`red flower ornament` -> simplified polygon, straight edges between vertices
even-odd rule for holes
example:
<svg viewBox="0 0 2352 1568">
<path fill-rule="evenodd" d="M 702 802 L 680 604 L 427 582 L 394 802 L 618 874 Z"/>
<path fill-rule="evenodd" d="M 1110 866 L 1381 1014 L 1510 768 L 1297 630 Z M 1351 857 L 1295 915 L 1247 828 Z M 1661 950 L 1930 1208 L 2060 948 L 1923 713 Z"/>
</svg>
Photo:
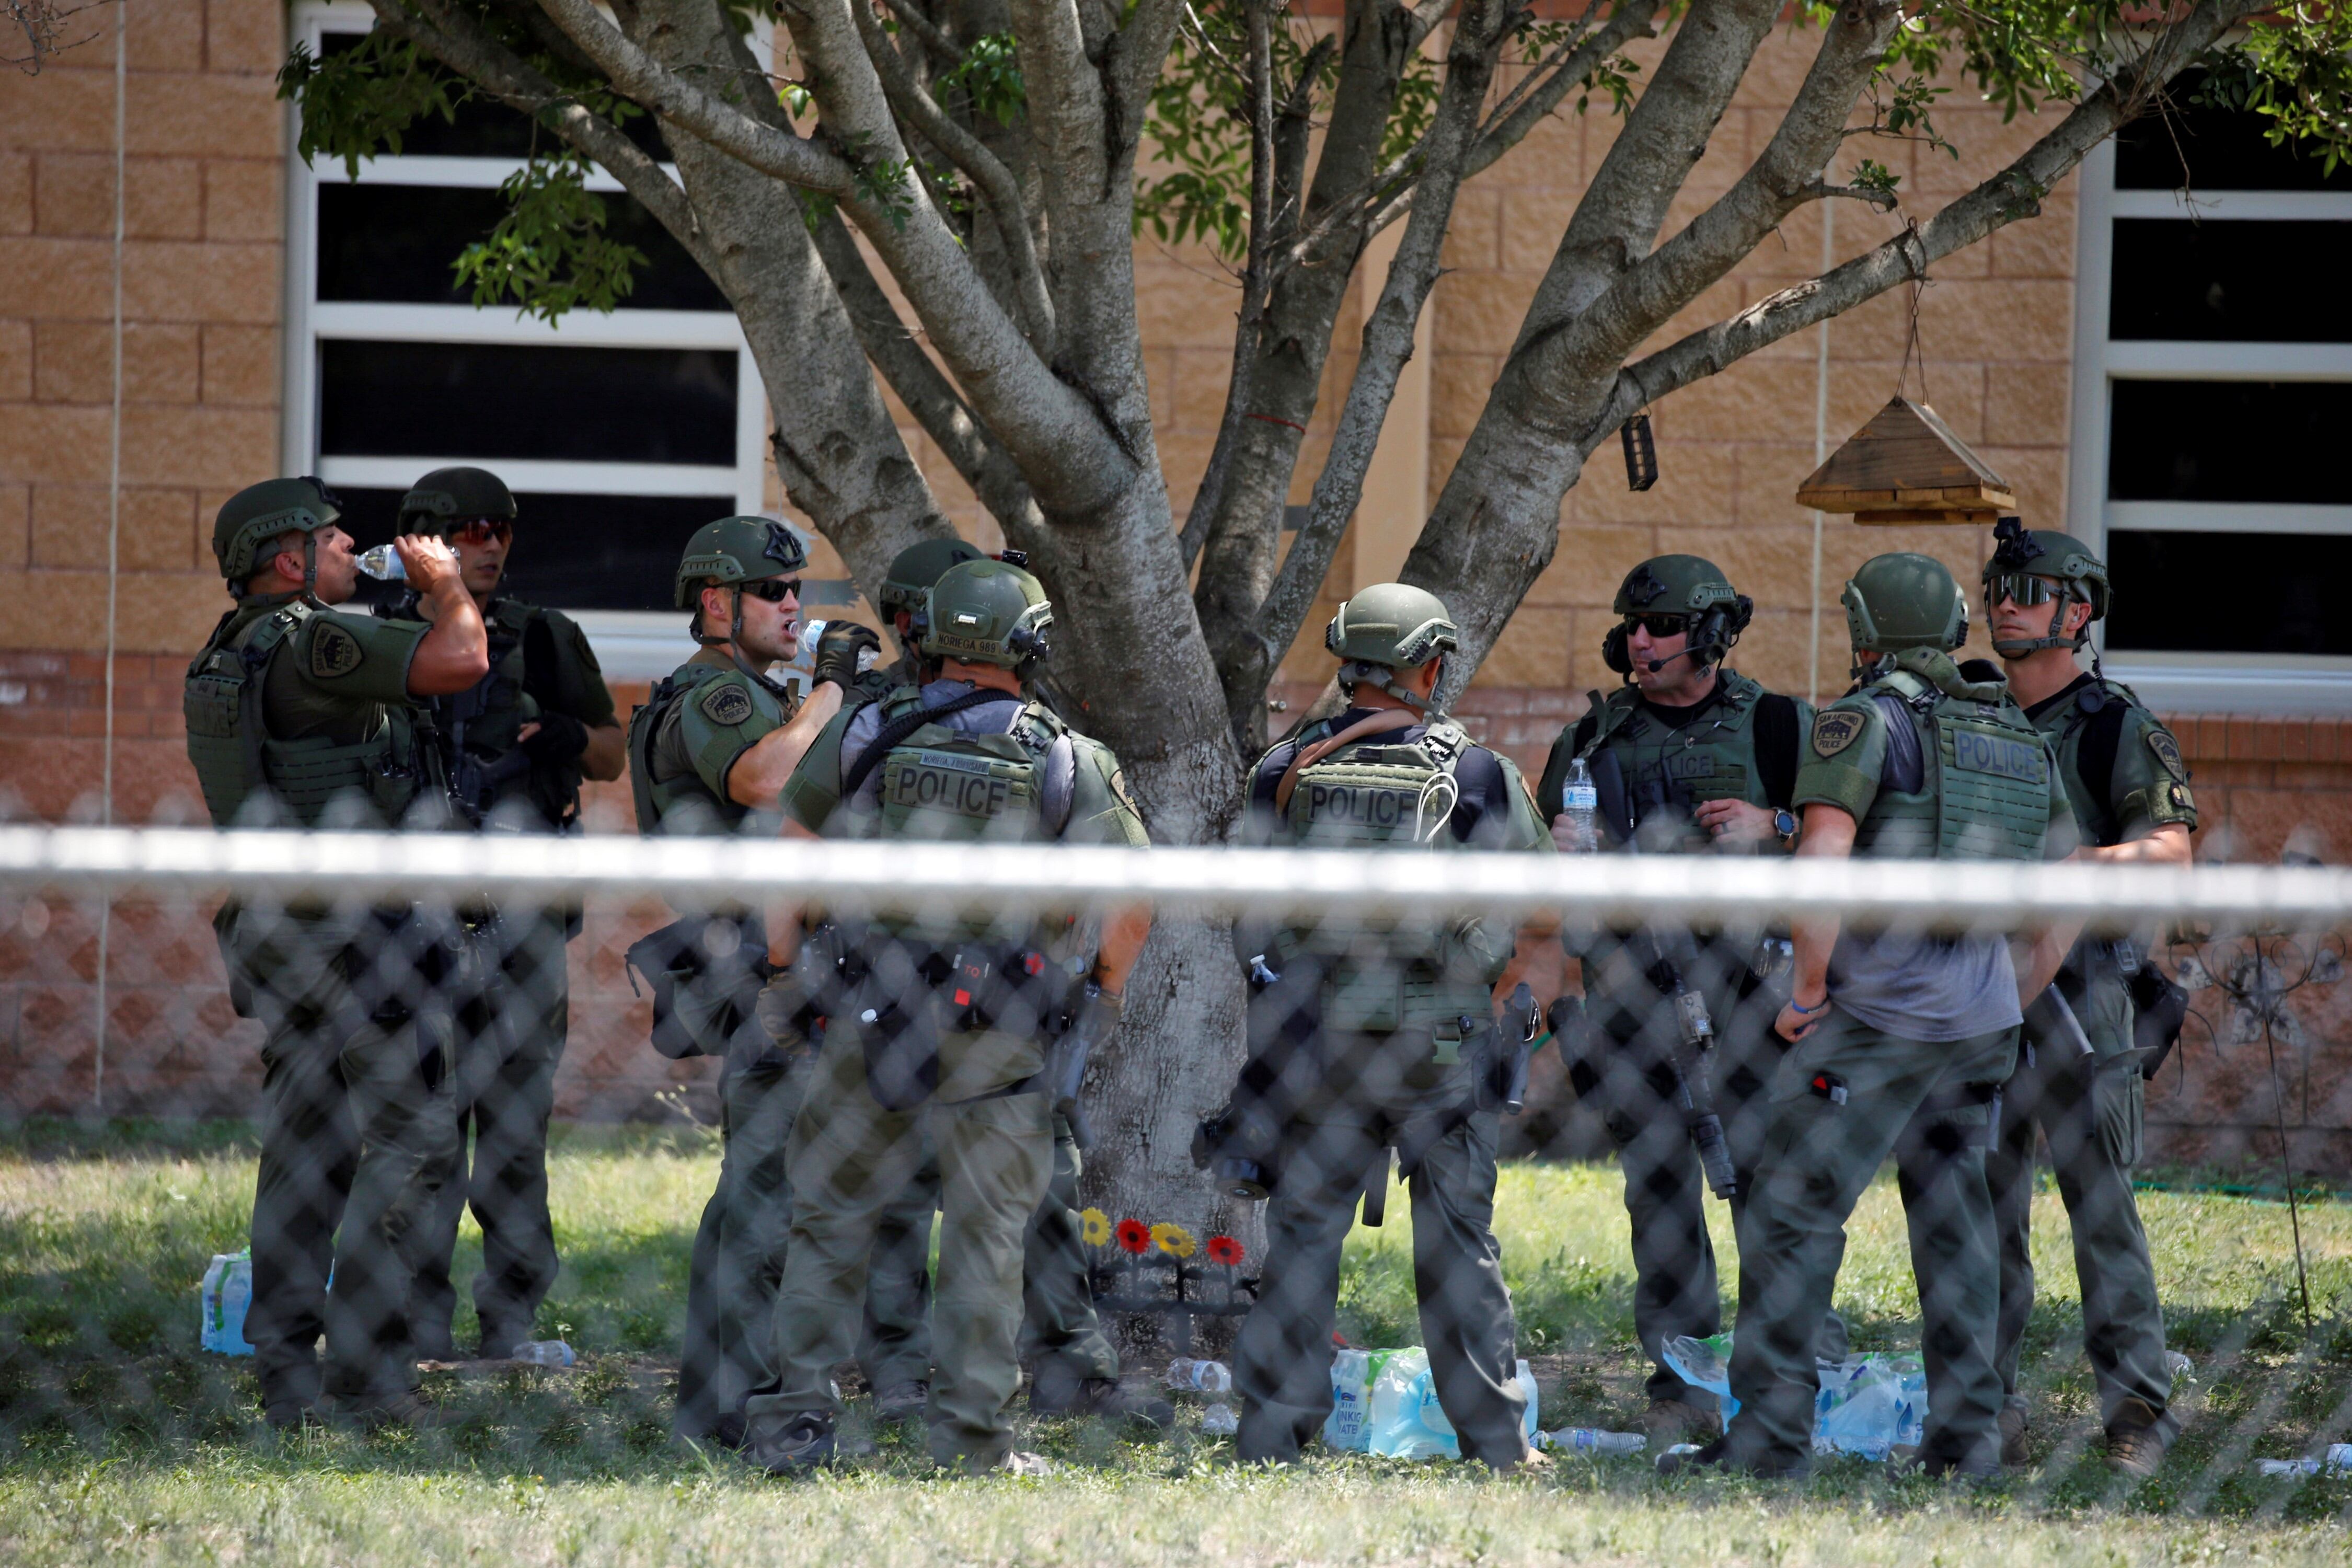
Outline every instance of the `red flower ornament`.
<svg viewBox="0 0 2352 1568">
<path fill-rule="evenodd" d="M 1244 1250 L 1241 1243 L 1232 1237 L 1220 1235 L 1210 1237 L 1206 1243 L 1206 1252 L 1209 1258 L 1214 1263 L 1229 1267 L 1239 1265 L 1244 1260 Z"/>
<path fill-rule="evenodd" d="M 1119 1221 L 1116 1232 L 1116 1240 L 1120 1249 L 1131 1255 L 1140 1256 L 1150 1252 L 1153 1244 L 1150 1227 L 1133 1217 Z"/>
</svg>

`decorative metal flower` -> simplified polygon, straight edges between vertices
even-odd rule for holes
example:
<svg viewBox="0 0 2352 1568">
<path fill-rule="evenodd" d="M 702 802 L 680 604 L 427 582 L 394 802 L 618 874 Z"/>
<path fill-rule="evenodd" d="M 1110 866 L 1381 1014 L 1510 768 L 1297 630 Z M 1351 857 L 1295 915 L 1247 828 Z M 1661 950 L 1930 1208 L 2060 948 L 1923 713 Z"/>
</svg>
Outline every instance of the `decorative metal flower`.
<svg viewBox="0 0 2352 1568">
<path fill-rule="evenodd" d="M 1196 1250 L 1195 1239 L 1188 1230 L 1171 1222 L 1163 1222 L 1150 1227 L 1150 1239 L 1161 1251 L 1180 1259 L 1191 1258 Z"/>
<path fill-rule="evenodd" d="M 1109 1243 L 1112 1234 L 1112 1226 L 1108 1215 L 1098 1208 L 1089 1207 L 1081 1212 L 1080 1216 L 1083 1242 L 1088 1246 L 1100 1247 Z"/>
<path fill-rule="evenodd" d="M 1213 1262 L 1228 1267 L 1237 1266 L 1244 1260 L 1244 1249 L 1239 1241 L 1228 1236 L 1220 1235 L 1210 1237 L 1205 1244 L 1206 1254 Z"/>
<path fill-rule="evenodd" d="M 1121 1250 L 1135 1256 L 1142 1256 L 1150 1250 L 1153 1240 L 1150 1228 L 1139 1220 L 1129 1218 L 1118 1222 L 1116 1232 L 1117 1243 Z"/>
</svg>

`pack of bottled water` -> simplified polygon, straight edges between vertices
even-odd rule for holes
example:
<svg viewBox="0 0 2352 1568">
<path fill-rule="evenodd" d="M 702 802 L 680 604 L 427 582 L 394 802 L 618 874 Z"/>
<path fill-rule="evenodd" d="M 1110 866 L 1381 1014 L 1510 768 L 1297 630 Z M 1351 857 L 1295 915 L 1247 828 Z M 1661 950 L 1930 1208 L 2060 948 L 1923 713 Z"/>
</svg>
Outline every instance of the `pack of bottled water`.
<svg viewBox="0 0 2352 1568">
<path fill-rule="evenodd" d="M 229 1255 L 214 1255 L 200 1286 L 201 1346 L 205 1351 L 230 1355 L 252 1355 L 256 1350 L 245 1338 L 245 1322 L 253 1294 L 251 1254 L 249 1248 Z"/>
</svg>

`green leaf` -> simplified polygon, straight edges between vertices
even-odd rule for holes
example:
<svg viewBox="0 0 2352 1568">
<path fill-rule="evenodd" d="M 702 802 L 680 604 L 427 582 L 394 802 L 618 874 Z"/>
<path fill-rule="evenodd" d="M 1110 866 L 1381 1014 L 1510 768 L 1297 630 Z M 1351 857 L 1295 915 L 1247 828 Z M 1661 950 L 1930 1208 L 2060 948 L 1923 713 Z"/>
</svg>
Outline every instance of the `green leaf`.
<svg viewBox="0 0 2352 1568">
<path fill-rule="evenodd" d="M 642 251 L 607 237 L 604 197 L 586 189 L 587 161 L 570 152 L 535 159 L 500 184 L 509 208 L 486 238 L 467 247 L 453 265 L 457 283 L 468 287 L 477 308 L 511 300 L 525 312 L 551 322 L 576 307 L 609 312 L 632 291 L 634 272 L 648 263 Z"/>
</svg>

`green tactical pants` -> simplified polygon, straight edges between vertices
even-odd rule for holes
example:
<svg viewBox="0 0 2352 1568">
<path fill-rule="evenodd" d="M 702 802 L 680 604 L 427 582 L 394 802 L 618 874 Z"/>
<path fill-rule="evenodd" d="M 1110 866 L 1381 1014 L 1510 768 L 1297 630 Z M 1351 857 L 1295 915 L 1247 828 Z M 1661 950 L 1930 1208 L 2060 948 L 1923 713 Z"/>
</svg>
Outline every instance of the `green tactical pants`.
<svg viewBox="0 0 2352 1568">
<path fill-rule="evenodd" d="M 1921 1042 L 1884 1033 L 1833 1007 L 1818 1028 L 1784 1058 L 1772 1087 L 1773 1113 L 1742 1239 L 1738 1327 L 1730 1373 L 1732 1392 L 1742 1405 L 1727 1433 L 1732 1463 L 1798 1469 L 1809 1463 L 1817 1381 L 1815 1356 L 1845 1245 L 1844 1222 L 1889 1154 L 1900 1154 L 1901 1188 L 1922 1308 L 1922 1343 L 1930 1407 L 1921 1452 L 1933 1462 L 1988 1472 L 1998 1468 L 2000 1382 L 1993 1363 L 1999 1258 L 1983 1163 L 1989 1110 L 1982 1102 L 1922 1118 L 1915 1137 L 1905 1138 L 1924 1106 L 2007 1081 L 2017 1057 L 2015 1028 L 1959 1041 Z"/>
<path fill-rule="evenodd" d="M 1652 1401 L 1679 1401 L 1712 1409 L 1714 1397 L 1693 1389 L 1664 1363 L 1661 1347 L 1676 1337 L 1709 1338 L 1721 1329 L 1718 1274 L 1705 1213 L 1710 1191 L 1677 1100 L 1673 1059 L 1679 1031 L 1675 1004 L 1644 978 L 1624 947 L 1588 959 L 1591 1017 L 1614 1050 L 1589 1065 L 1599 1080 L 1596 1097 L 1622 1173 L 1635 1276 L 1634 1311 L 1637 1338 L 1654 1365 L 1645 1389 Z M 1739 1000 L 1748 943 L 1684 942 L 1680 946 L 1685 980 L 1705 998 L 1717 1035 L 1708 1073 L 1740 1191 L 1729 1203 L 1743 1252 L 1748 1200 L 1769 1119 L 1768 1089 L 1782 1053 L 1770 1027 L 1780 1000 L 1767 987 Z M 1825 1320 L 1821 1355 L 1841 1360 L 1846 1352 L 1845 1326 L 1832 1310 Z"/>
<path fill-rule="evenodd" d="M 2112 1425 L 2134 1400 L 2168 1441 L 2176 1434 L 2161 1313 L 2147 1244 L 2131 1185 L 2131 1170 L 2139 1154 L 2144 1089 L 2137 1053 L 2132 1048 L 2130 1001 L 2120 977 L 2106 974 L 2085 985 L 2068 978 L 2060 984 L 2096 1054 L 2085 1058 L 2075 1042 L 2039 1040 L 2029 1029 L 2020 1069 L 2004 1096 L 2001 1138 L 1986 1161 L 2000 1247 L 2000 1318 L 1996 1358 L 2008 1403 L 2021 1409 L 2027 1403 L 2019 1383 L 2021 1344 L 2036 1291 L 2030 1233 L 2037 1130 L 2047 1142 L 2059 1190 L 2069 1217 L 2084 1321 L 2084 1345 L 2095 1375 L 2103 1422 Z"/>
<path fill-rule="evenodd" d="M 1018 1388 L 1024 1235 L 1050 1184 L 1054 1157 L 1051 1107 L 1043 1092 L 996 1093 L 892 1111 L 878 1104 L 867 1088 L 858 1030 L 835 1023 L 817 1060 L 810 1089 L 793 1127 L 788 1160 L 793 1199 L 786 1264 L 774 1315 L 777 1391 L 753 1397 L 747 1407 L 755 1430 L 808 1411 L 836 1418 L 842 1408 L 829 1373 L 850 1348 L 855 1305 L 866 1292 L 870 1256 L 883 1213 L 908 1186 L 930 1146 L 937 1151 L 941 1210 L 940 1259 L 932 1306 L 934 1374 L 927 1415 L 931 1455 L 941 1464 L 989 1468 L 1013 1450 L 1009 1406 Z M 982 1035 L 949 1037 L 961 1055 L 1020 1063 L 1001 1076 L 1006 1086 L 1034 1071 L 1035 1047 Z"/>
<path fill-rule="evenodd" d="M 1087 1258 L 1076 1208 L 1082 1158 L 1067 1121 L 1056 1115 L 1053 1122 L 1053 1167 L 1046 1195 L 1029 1221 L 1024 1242 L 1023 1318 L 1018 1342 L 1021 1358 L 1034 1365 L 1053 1361 L 1076 1379 L 1118 1378 L 1120 1360 L 1103 1331 L 1092 1298 Z"/>
<path fill-rule="evenodd" d="M 719 1082 L 723 1149 L 719 1182 L 703 1212 L 692 1251 L 674 1431 L 682 1437 L 715 1437 L 730 1447 L 740 1441 L 747 1399 L 774 1382 L 773 1322 L 793 1217 L 786 1155 L 792 1129 L 807 1092 L 813 1069 L 809 1053 L 768 1050 L 725 1068 Z M 877 1219 L 858 1354 L 868 1384 L 877 1390 L 930 1375 L 929 1252 L 938 1191 L 936 1163 L 923 1165 Z"/>
<path fill-rule="evenodd" d="M 326 1393 L 361 1404 L 378 1403 L 415 1388 L 418 1381 L 409 1333 L 411 1283 L 425 1259 L 432 1205 L 454 1142 L 456 1121 L 441 1049 L 449 1022 L 387 940 L 387 928 L 373 915 L 313 917 L 245 909 L 222 934 L 233 989 L 250 993 L 252 1014 L 263 1023 L 263 1133 L 251 1228 L 255 1296 L 247 1320 L 266 1406 L 289 1412 Z M 316 1347 L 323 1331 L 326 1346 L 323 1378 Z"/>
<path fill-rule="evenodd" d="M 537 1311 L 554 1283 L 559 1267 L 549 1207 L 546 1163 L 548 1127 L 568 1030 L 568 911 L 559 909 L 517 910 L 477 937 L 498 973 L 484 995 L 467 999 L 457 1014 L 455 1089 L 457 1136 L 452 1165 L 441 1184 L 430 1223 L 431 1248 L 412 1293 L 412 1328 L 419 1354 L 430 1360 L 456 1358 L 452 1322 L 457 1300 L 450 1270 L 462 1214 L 469 1205 L 483 1235 L 484 1262 L 473 1286 L 483 1356 L 499 1357 L 535 1336 Z"/>
<path fill-rule="evenodd" d="M 1433 1118 L 1425 1104 L 1465 1101 L 1467 1068 L 1458 1088 L 1421 1105 L 1320 1104 L 1292 1124 L 1268 1212 L 1261 1291 L 1241 1328 L 1234 1353 L 1234 1386 L 1246 1401 L 1236 1438 L 1236 1455 L 1244 1461 L 1294 1462 L 1333 1410 L 1331 1363 L 1341 1253 L 1370 1171 L 1399 1125 L 1449 1126 L 1426 1147 L 1408 1180 L 1421 1328 L 1440 1405 L 1459 1434 L 1463 1456 L 1507 1469 L 1526 1458 L 1525 1397 L 1516 1380 L 1516 1324 L 1492 1229 L 1498 1119 L 1490 1112 Z M 1412 1127 L 1404 1140 L 1418 1146 L 1420 1127 Z"/>
</svg>

